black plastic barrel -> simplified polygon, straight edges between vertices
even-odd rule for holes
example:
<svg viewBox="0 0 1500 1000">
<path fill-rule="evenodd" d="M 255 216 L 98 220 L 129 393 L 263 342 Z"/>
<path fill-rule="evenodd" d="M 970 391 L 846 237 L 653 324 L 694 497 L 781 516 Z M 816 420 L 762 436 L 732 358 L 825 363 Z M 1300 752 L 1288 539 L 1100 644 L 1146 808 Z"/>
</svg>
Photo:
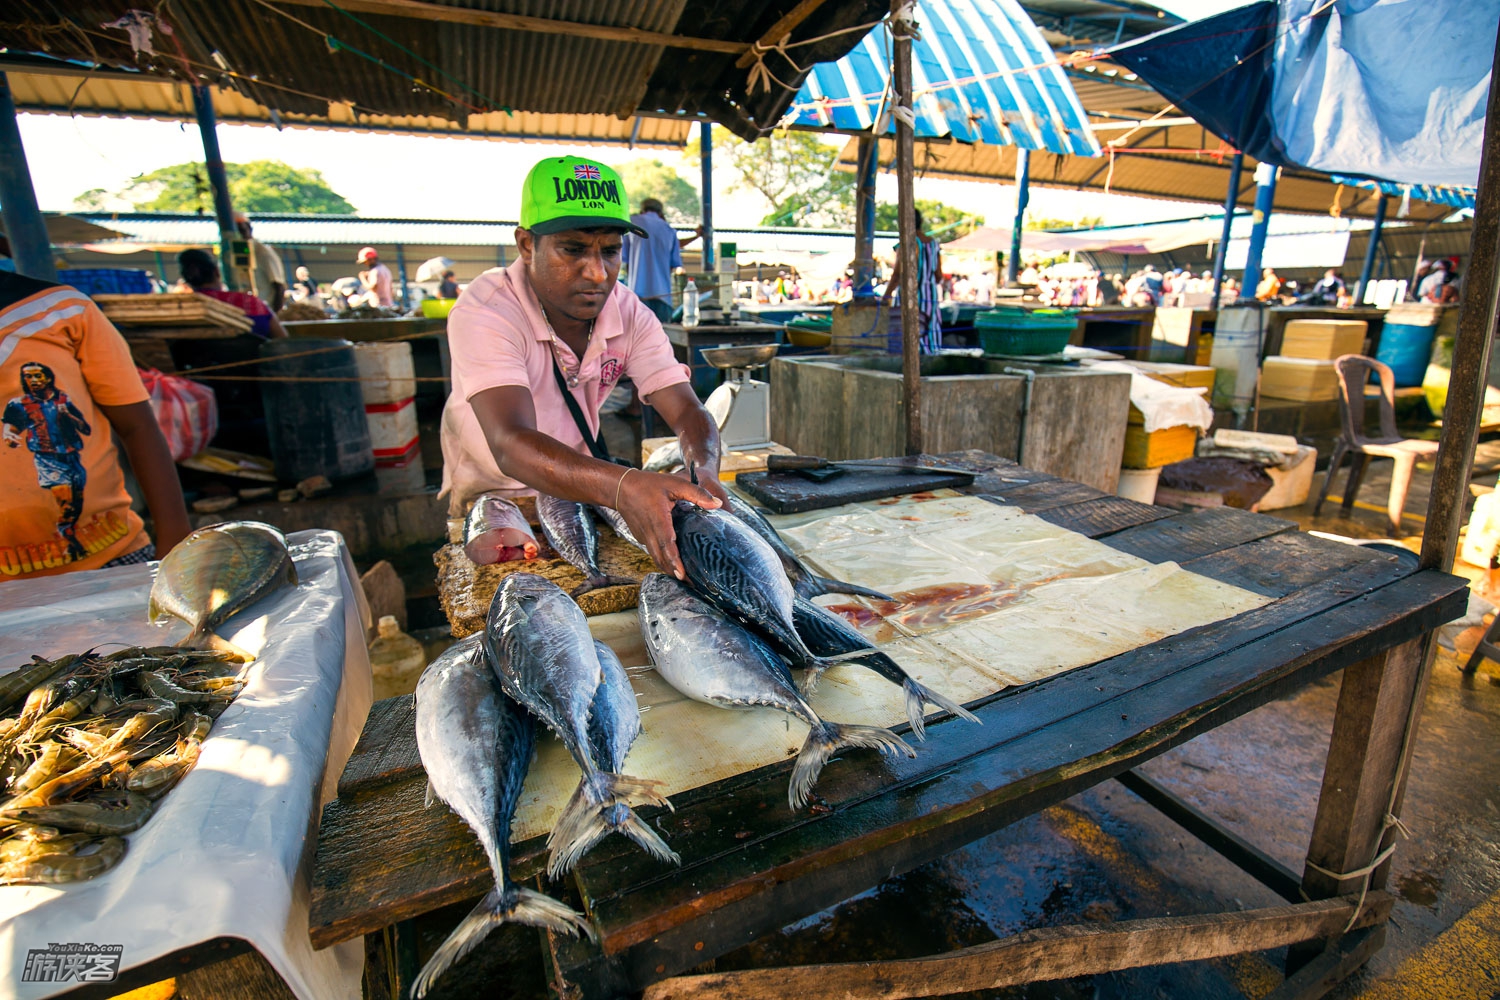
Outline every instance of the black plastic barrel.
<svg viewBox="0 0 1500 1000">
<path fill-rule="evenodd" d="M 259 366 L 266 380 L 261 385 L 271 454 L 280 480 L 295 482 L 320 474 L 333 481 L 370 474 L 375 467 L 353 346 L 346 340 L 297 339 L 267 340 L 261 347 L 261 356 L 270 359 Z"/>
</svg>

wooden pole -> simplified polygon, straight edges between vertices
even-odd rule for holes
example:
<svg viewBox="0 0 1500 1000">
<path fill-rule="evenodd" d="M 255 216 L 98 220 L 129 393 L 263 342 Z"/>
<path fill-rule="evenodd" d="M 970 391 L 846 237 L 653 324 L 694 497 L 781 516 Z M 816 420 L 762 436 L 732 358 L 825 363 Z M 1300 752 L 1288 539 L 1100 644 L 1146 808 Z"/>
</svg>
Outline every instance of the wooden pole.
<svg viewBox="0 0 1500 1000">
<path fill-rule="evenodd" d="M 0 71 L 0 213 L 3 217 L 12 257 L 20 274 L 47 281 L 55 281 L 57 277 L 48 234 L 37 203 L 16 117 L 16 113 L 6 75 Z"/>
<path fill-rule="evenodd" d="M 204 148 L 207 178 L 211 189 L 216 218 L 219 226 L 221 252 L 220 269 L 225 288 L 236 290 L 236 281 L 233 246 L 238 234 L 233 220 L 232 205 L 227 183 L 227 177 L 216 135 L 216 115 L 209 86 L 196 85 L 191 88 L 196 115 Z"/>
<path fill-rule="evenodd" d="M 856 198 L 854 272 L 852 278 L 854 294 L 869 294 L 874 271 L 875 199 L 876 171 L 879 147 L 877 139 L 873 135 L 859 137 L 856 167 Z"/>
<path fill-rule="evenodd" d="M 912 108 L 911 22 L 906 19 L 914 8 L 899 0 L 892 0 L 892 14 L 905 13 L 905 17 L 893 17 L 890 23 L 894 39 L 893 75 L 898 177 L 898 210 L 901 270 L 901 319 L 903 335 L 903 401 L 906 423 L 906 448 L 909 455 L 921 454 L 923 450 L 920 377 L 920 352 L 921 320 L 918 305 L 918 282 L 919 234 L 916 230 L 914 194 L 914 131 L 911 122 Z"/>
<path fill-rule="evenodd" d="M 1432 482 L 1420 560 L 1421 567 L 1448 570 L 1453 564 L 1486 387 L 1491 344 L 1500 312 L 1500 88 L 1490 87 L 1472 232 L 1469 268 L 1465 282 L 1440 441 Z"/>
</svg>

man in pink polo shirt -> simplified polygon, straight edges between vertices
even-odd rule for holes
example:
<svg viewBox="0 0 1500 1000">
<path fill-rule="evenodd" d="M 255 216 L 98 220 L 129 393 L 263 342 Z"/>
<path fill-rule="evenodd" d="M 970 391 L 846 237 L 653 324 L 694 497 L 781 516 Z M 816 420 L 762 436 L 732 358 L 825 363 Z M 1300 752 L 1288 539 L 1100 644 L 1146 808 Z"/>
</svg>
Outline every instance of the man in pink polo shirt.
<svg viewBox="0 0 1500 1000">
<path fill-rule="evenodd" d="M 623 234 L 647 235 L 630 221 L 624 187 L 615 171 L 603 164 L 572 156 L 547 159 L 535 165 L 526 178 L 516 242 L 520 257 L 512 266 L 488 270 L 467 286 L 447 318 L 453 387 L 443 417 L 444 490 L 450 494 L 450 511 L 459 517 L 478 493 L 494 490 L 515 496 L 541 492 L 559 498 L 617 508 L 660 567 L 682 578 L 671 515 L 672 503 L 681 499 L 714 509 L 727 499 L 718 478 L 720 454 L 717 426 L 690 389 L 688 370 L 676 361 L 661 323 L 636 295 L 617 283 Z M 599 432 L 599 407 L 622 377 L 629 377 L 645 399 L 677 433 L 687 462 L 701 487 L 679 477 L 626 468 L 608 461 Z"/>
</svg>

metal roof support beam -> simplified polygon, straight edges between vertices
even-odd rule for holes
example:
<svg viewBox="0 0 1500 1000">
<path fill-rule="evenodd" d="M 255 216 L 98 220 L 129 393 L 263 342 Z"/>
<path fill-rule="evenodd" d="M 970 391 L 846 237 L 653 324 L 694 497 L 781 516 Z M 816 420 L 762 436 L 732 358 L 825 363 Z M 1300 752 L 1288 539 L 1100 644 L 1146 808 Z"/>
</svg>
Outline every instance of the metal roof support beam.
<svg viewBox="0 0 1500 1000">
<path fill-rule="evenodd" d="M 1254 171 L 1257 188 L 1255 204 L 1252 218 L 1253 222 L 1241 290 L 1241 297 L 1253 298 L 1260 276 L 1262 259 L 1274 198 L 1277 168 L 1267 163 L 1259 163 Z"/>
<path fill-rule="evenodd" d="M 1231 237 L 1232 227 L 1238 197 L 1244 158 L 1243 152 L 1237 152 L 1233 158 L 1230 178 L 1226 190 L 1223 231 L 1215 256 L 1213 271 L 1213 307 L 1217 309 L 1221 296 L 1227 247 Z"/>
<path fill-rule="evenodd" d="M 1366 291 L 1369 285 L 1381 236 L 1386 213 L 1387 199 L 1383 193 L 1377 191 L 1378 200 L 1359 279 L 1354 295 L 1354 305 L 1358 306 L 1363 303 Z"/>
<path fill-rule="evenodd" d="M 6 75 L 0 71 L 0 214 L 3 218 L 13 260 L 19 273 L 42 280 L 55 281 L 57 277 L 46 227 L 38 207 L 18 126 L 15 109 Z"/>
<path fill-rule="evenodd" d="M 1029 150 L 1018 147 L 1016 165 L 1016 180 L 1017 200 L 1012 230 L 1011 249 L 1007 265 L 1007 285 L 1014 285 L 1018 281 L 1024 217 L 1029 201 Z"/>
<path fill-rule="evenodd" d="M 689 37 L 622 26 L 588 24 L 449 6 L 418 0 L 340 0 L 340 8 L 351 12 L 455 23 L 506 30 L 562 35 L 740 55 L 752 52 L 743 42 Z M 280 0 L 288 4 L 329 9 L 323 0 Z"/>
<path fill-rule="evenodd" d="M 901 269 L 901 313 L 903 356 L 903 405 L 906 427 L 906 450 L 909 455 L 922 454 L 923 434 L 921 414 L 920 355 L 923 330 L 918 305 L 919 234 L 916 230 L 914 191 L 914 124 L 912 84 L 912 23 L 893 16 L 892 84 L 894 91 L 898 186 L 899 265 Z M 903 0 L 892 0 L 892 15 L 902 10 Z"/>
<path fill-rule="evenodd" d="M 206 86 L 193 86 L 191 90 L 205 154 L 206 170 L 212 194 L 216 218 L 220 233 L 220 270 L 225 286 L 231 290 L 235 290 L 234 245 L 237 234 L 233 219 L 232 207 L 225 169 L 217 140 L 215 112 L 210 89 Z"/>
<path fill-rule="evenodd" d="M 715 265 L 713 219 L 712 146 L 712 123 L 703 120 L 699 127 L 701 178 L 701 199 L 702 249 L 703 271 L 712 271 Z"/>
</svg>

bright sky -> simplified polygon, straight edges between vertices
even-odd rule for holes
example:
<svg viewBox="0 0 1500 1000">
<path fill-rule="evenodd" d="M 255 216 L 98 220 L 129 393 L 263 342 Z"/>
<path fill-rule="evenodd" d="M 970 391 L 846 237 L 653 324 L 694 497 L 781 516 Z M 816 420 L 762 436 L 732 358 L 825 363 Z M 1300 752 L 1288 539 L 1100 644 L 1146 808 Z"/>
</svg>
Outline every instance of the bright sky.
<svg viewBox="0 0 1500 1000">
<path fill-rule="evenodd" d="M 231 162 L 273 158 L 296 167 L 321 169 L 326 181 L 367 217 L 515 220 L 519 212 L 519 179 L 535 160 L 563 152 L 592 156 L 615 165 L 637 158 L 660 158 L 697 186 L 697 170 L 679 154 L 662 150 L 630 151 L 620 146 L 568 147 L 427 136 L 405 136 L 222 124 L 217 131 L 224 159 Z M 18 118 L 39 203 L 44 210 L 67 210 L 79 194 L 91 189 L 120 190 L 136 175 L 176 163 L 202 160 L 203 151 L 196 125 L 166 122 L 24 115 Z M 1102 215 L 1107 223 L 1129 223 L 1203 215 L 1210 207 L 1101 194 L 1032 188 L 1031 215 L 1065 219 Z M 918 180 L 917 197 L 935 199 L 984 217 L 992 225 L 1008 225 L 1014 211 L 1014 186 L 1005 184 Z M 759 195 L 720 187 L 715 190 L 715 224 L 725 228 L 756 225 L 769 209 Z M 1159 0 L 1159 6 L 1190 19 L 1238 6 L 1239 0 Z M 876 190 L 879 201 L 896 201 L 894 176 L 881 176 Z"/>
</svg>

